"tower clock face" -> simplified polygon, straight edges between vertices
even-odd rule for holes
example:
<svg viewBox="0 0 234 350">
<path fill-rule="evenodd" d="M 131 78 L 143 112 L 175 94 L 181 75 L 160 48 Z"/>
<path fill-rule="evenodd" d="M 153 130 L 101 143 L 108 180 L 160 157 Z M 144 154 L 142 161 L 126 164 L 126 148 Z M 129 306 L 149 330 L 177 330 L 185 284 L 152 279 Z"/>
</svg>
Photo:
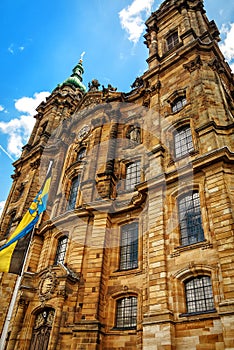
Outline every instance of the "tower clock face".
<svg viewBox="0 0 234 350">
<path fill-rule="evenodd" d="M 88 133 L 90 129 L 91 128 L 87 125 L 86 124 L 83 128 L 82 126 L 82 130 L 81 128 L 78 133 L 78 137 L 79 139 L 83 139 Z"/>
</svg>

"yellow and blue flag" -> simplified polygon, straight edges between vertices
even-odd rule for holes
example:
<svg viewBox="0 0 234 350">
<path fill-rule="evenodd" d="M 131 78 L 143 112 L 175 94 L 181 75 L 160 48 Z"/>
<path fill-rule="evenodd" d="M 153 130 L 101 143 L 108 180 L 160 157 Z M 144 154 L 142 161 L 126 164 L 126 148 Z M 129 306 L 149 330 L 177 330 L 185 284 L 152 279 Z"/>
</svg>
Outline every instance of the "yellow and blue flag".
<svg viewBox="0 0 234 350">
<path fill-rule="evenodd" d="M 19 274 L 20 276 L 23 265 L 25 254 L 28 246 L 30 235 L 39 218 L 40 214 L 45 211 L 47 202 L 48 194 L 50 186 L 51 178 L 51 166 L 49 170 L 43 185 L 20 222 L 13 233 L 8 240 L 4 245 L 0 247 L 0 272 L 6 272 Z"/>
</svg>

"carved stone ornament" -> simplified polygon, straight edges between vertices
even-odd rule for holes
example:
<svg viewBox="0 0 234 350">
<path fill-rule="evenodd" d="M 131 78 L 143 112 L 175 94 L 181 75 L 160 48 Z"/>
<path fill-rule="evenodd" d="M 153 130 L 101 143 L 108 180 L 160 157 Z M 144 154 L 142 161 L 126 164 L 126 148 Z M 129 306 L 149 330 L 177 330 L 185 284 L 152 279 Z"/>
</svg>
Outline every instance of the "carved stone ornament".
<svg viewBox="0 0 234 350">
<path fill-rule="evenodd" d="M 87 108 L 91 108 L 94 105 L 100 104 L 101 102 L 101 98 L 98 96 L 90 96 L 86 98 L 83 104 L 83 106 Z"/>
<path fill-rule="evenodd" d="M 90 131 L 90 127 L 87 125 L 86 125 L 80 129 L 77 136 L 79 141 L 85 138 L 89 132 Z"/>
<path fill-rule="evenodd" d="M 202 61 L 199 54 L 198 56 L 197 54 L 196 58 L 188 63 L 187 63 L 182 66 L 190 72 L 190 73 L 198 69 L 202 66 Z"/>
<path fill-rule="evenodd" d="M 43 301 L 51 299 L 56 287 L 58 283 L 58 281 L 55 273 L 52 273 L 51 271 L 47 271 L 42 277 L 40 282 L 39 283 L 39 288 L 38 292 L 39 294 L 39 298 L 43 303 Z"/>
</svg>

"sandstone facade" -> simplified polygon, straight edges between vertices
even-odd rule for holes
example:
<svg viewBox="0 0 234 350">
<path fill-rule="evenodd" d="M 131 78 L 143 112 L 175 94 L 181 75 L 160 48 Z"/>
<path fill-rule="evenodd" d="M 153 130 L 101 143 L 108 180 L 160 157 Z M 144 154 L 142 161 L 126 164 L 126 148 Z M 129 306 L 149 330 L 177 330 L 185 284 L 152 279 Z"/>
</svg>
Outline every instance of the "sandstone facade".
<svg viewBox="0 0 234 350">
<path fill-rule="evenodd" d="M 52 182 L 47 209 L 37 226 L 31 243 L 23 277 L 8 330 L 5 349 L 121 350 L 219 350 L 234 349 L 234 237 L 233 233 L 234 181 L 233 171 L 234 151 L 233 127 L 234 95 L 233 76 L 218 47 L 219 35 L 215 22 L 207 20 L 202 0 L 167 0 L 147 19 L 146 44 L 149 49 L 148 70 L 135 81 L 129 94 L 118 92 L 110 86 L 100 91 L 98 81 L 93 81 L 86 93 L 70 79 L 59 85 L 37 110 L 36 123 L 29 141 L 15 165 L 14 181 L 2 216 L 1 229 L 2 243 L 14 229 L 37 192 L 44 177 L 49 161 L 53 160 Z M 14 275 L 2 273 L 0 277 L 1 293 L 0 329 L 4 330 L 4 325 L 16 279 Z"/>
</svg>

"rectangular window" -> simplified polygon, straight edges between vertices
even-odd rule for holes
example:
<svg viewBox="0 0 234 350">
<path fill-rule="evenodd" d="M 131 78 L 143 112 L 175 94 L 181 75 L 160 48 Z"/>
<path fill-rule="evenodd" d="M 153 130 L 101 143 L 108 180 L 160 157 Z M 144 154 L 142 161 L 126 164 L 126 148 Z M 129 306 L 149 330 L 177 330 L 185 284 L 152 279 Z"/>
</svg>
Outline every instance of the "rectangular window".
<svg viewBox="0 0 234 350">
<path fill-rule="evenodd" d="M 190 153 L 190 152 L 194 150 L 192 137 L 191 130 L 189 126 L 185 126 L 185 127 L 179 129 L 175 131 L 174 138 L 175 156 L 176 158 L 179 157 L 183 156 Z"/>
<path fill-rule="evenodd" d="M 122 227 L 121 233 L 120 252 L 120 270 L 124 270 L 133 269 L 138 267 L 138 224 L 139 223 L 136 222 L 129 224 Z"/>
<path fill-rule="evenodd" d="M 140 183 L 140 175 L 141 171 L 140 166 L 140 161 L 136 161 L 136 162 L 128 164 L 126 168 L 126 182 L 125 189 L 128 190 L 133 190 L 135 186 L 139 183 Z"/>
<path fill-rule="evenodd" d="M 181 245 L 187 245 L 199 242 L 204 240 L 204 234 L 202 226 L 201 214 L 200 207 L 200 200 L 198 191 L 184 196 L 178 200 L 179 221 L 180 225 Z"/>
<path fill-rule="evenodd" d="M 76 204 L 77 195 L 80 181 L 80 176 L 76 176 L 76 177 L 72 179 L 71 187 L 68 202 L 68 208 L 66 209 L 70 210 L 75 208 Z"/>
<path fill-rule="evenodd" d="M 133 296 L 129 297 L 125 297 L 121 299 L 117 300 L 116 321 L 116 327 L 119 328 L 132 329 L 136 328 L 137 322 L 137 298 Z"/>
<path fill-rule="evenodd" d="M 167 43 L 167 47 L 168 51 L 172 49 L 174 47 L 179 43 L 178 33 L 176 32 L 173 33 L 167 37 L 166 41 Z"/>
<path fill-rule="evenodd" d="M 63 263 L 65 258 L 67 244 L 68 242 L 68 237 L 66 236 L 62 236 L 64 237 L 59 238 L 57 248 L 55 260 L 55 265 L 58 265 L 58 263 Z"/>
</svg>

